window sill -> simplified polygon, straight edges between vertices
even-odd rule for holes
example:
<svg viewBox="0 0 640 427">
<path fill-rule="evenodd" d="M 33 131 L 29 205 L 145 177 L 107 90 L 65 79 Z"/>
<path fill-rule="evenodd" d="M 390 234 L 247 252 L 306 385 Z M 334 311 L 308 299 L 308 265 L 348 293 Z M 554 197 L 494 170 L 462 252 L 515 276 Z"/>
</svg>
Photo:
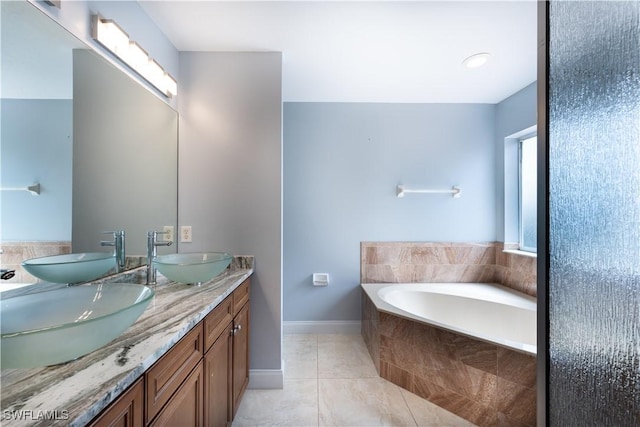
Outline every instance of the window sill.
<svg viewBox="0 0 640 427">
<path fill-rule="evenodd" d="M 511 254 L 524 256 L 532 258 L 537 258 L 537 253 L 530 252 L 512 249 L 506 249 L 501 252 Z"/>
</svg>

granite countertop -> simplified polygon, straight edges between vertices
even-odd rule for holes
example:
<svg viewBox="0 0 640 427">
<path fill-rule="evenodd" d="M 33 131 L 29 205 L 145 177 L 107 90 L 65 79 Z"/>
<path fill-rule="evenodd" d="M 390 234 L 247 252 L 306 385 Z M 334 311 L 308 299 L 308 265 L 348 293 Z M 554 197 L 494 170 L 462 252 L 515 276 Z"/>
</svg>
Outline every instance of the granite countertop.
<svg viewBox="0 0 640 427">
<path fill-rule="evenodd" d="M 229 269 L 210 281 L 199 286 L 179 284 L 169 281 L 158 273 L 158 285 L 154 286 L 155 294 L 147 309 L 134 324 L 118 338 L 105 346 L 74 361 L 43 368 L 2 370 L 0 376 L 0 402 L 2 426 L 83 426 L 89 422 L 133 383 L 164 354 L 253 273 L 253 257 L 235 257 Z M 120 275 L 100 280 L 105 283 L 120 281 L 137 282 L 144 276 L 144 266 L 126 273 L 126 280 Z"/>
</svg>

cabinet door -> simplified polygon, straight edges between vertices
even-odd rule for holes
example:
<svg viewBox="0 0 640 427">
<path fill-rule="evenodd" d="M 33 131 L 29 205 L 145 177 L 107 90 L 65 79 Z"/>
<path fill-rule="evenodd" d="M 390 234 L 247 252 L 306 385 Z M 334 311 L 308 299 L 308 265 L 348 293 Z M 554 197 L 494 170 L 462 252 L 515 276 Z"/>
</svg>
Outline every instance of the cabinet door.
<svg viewBox="0 0 640 427">
<path fill-rule="evenodd" d="M 231 404 L 232 380 L 232 336 L 233 324 L 229 323 L 215 342 L 209 351 L 205 354 L 204 363 L 204 371 L 205 377 L 204 381 L 205 415 L 205 425 L 209 427 L 225 427 L 231 420 L 232 409 Z"/>
<path fill-rule="evenodd" d="M 157 427 L 163 426 L 170 427 L 203 427 L 203 366 L 201 361 L 178 389 L 150 426 Z"/>
<path fill-rule="evenodd" d="M 232 414 L 235 416 L 243 393 L 248 383 L 249 377 L 249 305 L 247 302 L 234 319 L 233 340 L 233 363 L 232 370 L 233 374 L 232 397 Z"/>
<path fill-rule="evenodd" d="M 143 414 L 143 408 L 144 402 L 143 395 L 144 389 L 142 377 L 98 416 L 90 425 L 92 427 L 144 427 Z"/>
</svg>

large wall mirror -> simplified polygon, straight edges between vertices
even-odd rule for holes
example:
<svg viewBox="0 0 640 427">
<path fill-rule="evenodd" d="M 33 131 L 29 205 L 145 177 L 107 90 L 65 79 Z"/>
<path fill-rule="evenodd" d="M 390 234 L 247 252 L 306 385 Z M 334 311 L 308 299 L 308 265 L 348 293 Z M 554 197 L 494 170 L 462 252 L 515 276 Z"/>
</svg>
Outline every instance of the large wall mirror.
<svg viewBox="0 0 640 427">
<path fill-rule="evenodd" d="M 51 254 L 58 246 L 72 252 L 111 251 L 99 242 L 110 238 L 104 231 L 121 230 L 126 231 L 126 251 L 128 255 L 146 255 L 146 231 L 162 230 L 164 226 L 177 226 L 177 159 L 178 115 L 172 108 L 128 75 L 122 72 L 28 2 L 0 2 L 1 12 L 0 152 L 1 218 L 2 269 L 16 267 L 23 259 Z M 40 195 L 18 190 L 36 183 L 40 184 Z M 158 248 L 160 252 L 176 252 L 174 246 Z"/>
</svg>

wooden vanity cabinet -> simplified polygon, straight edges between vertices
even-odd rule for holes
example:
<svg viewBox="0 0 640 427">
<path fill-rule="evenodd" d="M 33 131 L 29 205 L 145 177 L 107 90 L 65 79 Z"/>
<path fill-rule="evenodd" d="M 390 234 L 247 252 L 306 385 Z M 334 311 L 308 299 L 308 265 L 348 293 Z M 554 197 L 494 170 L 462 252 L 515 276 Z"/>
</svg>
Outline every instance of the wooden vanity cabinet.
<svg viewBox="0 0 640 427">
<path fill-rule="evenodd" d="M 90 427 L 144 427 L 144 383 L 141 377 L 124 393 L 115 401 L 106 410 L 90 423 Z"/>
<path fill-rule="evenodd" d="M 204 425 L 203 418 L 203 363 L 201 360 L 181 385 L 150 425 L 150 427 L 168 427 L 185 426 L 201 427 Z"/>
<path fill-rule="evenodd" d="M 232 394 L 232 356 L 233 334 L 233 325 L 230 321 L 226 327 L 205 355 L 204 360 L 204 370 L 205 374 L 204 385 L 204 397 L 206 403 L 204 409 L 205 425 L 209 427 L 226 427 L 233 419 L 231 392 Z"/>
<path fill-rule="evenodd" d="M 247 302 L 234 317 L 233 328 L 233 346 L 232 389 L 232 419 L 236 415 L 240 402 L 249 381 L 249 305 Z"/>
<path fill-rule="evenodd" d="M 222 331 L 205 355 L 204 367 L 205 375 L 205 424 L 209 427 L 223 427 L 230 424 L 236 413 L 243 393 L 247 386 L 249 377 L 249 361 L 248 357 L 249 345 L 249 292 L 250 282 L 248 278 L 225 300 L 223 308 L 231 316 L 222 316 L 213 312 L 209 315 L 222 319 L 217 328 Z M 228 319 L 232 319 L 223 329 L 219 326 Z"/>
<path fill-rule="evenodd" d="M 249 294 L 250 282 L 247 278 L 243 283 L 155 363 L 136 383 L 92 421 L 90 427 L 144 427 L 176 426 L 185 427 L 225 427 L 230 425 L 236 413 L 249 379 Z"/>
<path fill-rule="evenodd" d="M 202 359 L 204 353 L 203 334 L 203 328 L 201 322 L 189 332 L 150 368 L 145 374 L 145 384 L 146 416 L 147 424 L 151 421 L 169 401 L 194 368 Z"/>
<path fill-rule="evenodd" d="M 233 296 L 235 291 L 229 296 L 205 317 L 203 321 L 204 327 L 205 352 L 209 350 L 214 343 L 233 320 L 234 314 Z"/>
<path fill-rule="evenodd" d="M 233 300 L 233 316 L 235 317 L 246 303 L 249 301 L 250 291 L 250 280 L 248 277 L 243 283 L 236 288 L 232 294 Z"/>
</svg>

